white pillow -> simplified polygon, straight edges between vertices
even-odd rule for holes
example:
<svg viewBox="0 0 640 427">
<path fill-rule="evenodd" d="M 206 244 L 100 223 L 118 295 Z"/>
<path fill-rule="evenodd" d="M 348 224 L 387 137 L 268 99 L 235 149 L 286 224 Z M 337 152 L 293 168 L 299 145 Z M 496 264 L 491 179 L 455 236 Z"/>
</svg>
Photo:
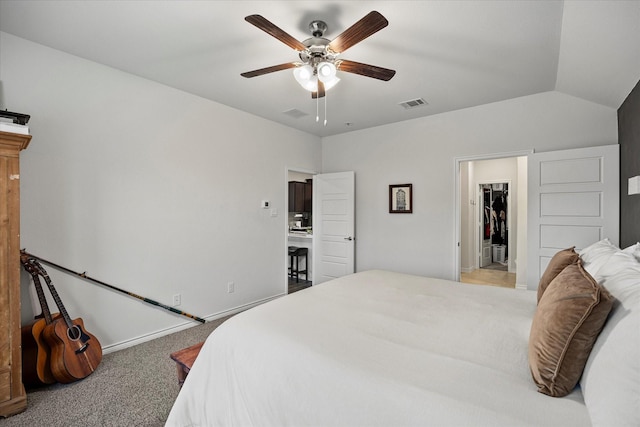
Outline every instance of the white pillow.
<svg viewBox="0 0 640 427">
<path fill-rule="evenodd" d="M 637 243 L 628 247 L 624 249 L 623 250 L 624 253 L 628 253 L 632 255 L 640 262 L 640 242 Z"/>
<path fill-rule="evenodd" d="M 608 257 L 607 262 L 598 269 L 597 273 L 594 277 L 598 283 L 602 284 L 605 279 L 618 273 L 636 267 L 640 267 L 640 263 L 632 254 L 619 251 Z"/>
<path fill-rule="evenodd" d="M 609 317 L 595 343 L 589 357 L 580 382 L 585 402 L 594 426 L 640 426 L 640 280 L 640 265 L 628 267 L 606 278 L 602 284 L 616 299 Z"/>
<path fill-rule="evenodd" d="M 598 281 L 597 273 L 600 268 L 607 263 L 609 257 L 620 250 L 619 248 L 611 243 L 607 237 L 579 251 L 578 252 L 583 264 L 585 270 Z"/>
</svg>

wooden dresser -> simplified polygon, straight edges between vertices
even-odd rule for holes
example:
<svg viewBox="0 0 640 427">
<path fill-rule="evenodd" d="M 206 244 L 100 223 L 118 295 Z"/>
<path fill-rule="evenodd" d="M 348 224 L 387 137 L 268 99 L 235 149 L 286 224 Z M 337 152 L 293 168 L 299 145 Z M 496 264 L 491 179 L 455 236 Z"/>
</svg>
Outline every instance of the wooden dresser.
<svg viewBox="0 0 640 427">
<path fill-rule="evenodd" d="M 0 416 L 6 417 L 25 410 L 27 404 L 25 391 L 22 381 L 20 294 L 20 223 L 19 154 L 30 142 L 31 136 L 0 131 L 0 291 Z"/>
</svg>

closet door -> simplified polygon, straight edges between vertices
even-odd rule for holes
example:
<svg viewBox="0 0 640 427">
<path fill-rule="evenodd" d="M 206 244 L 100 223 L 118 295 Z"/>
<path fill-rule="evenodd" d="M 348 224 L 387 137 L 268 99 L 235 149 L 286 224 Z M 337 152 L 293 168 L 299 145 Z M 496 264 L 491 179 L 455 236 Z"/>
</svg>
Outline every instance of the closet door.
<svg viewBox="0 0 640 427">
<path fill-rule="evenodd" d="M 480 206 L 480 215 L 481 217 L 479 222 L 480 226 L 479 234 L 480 248 L 480 252 L 479 267 L 482 268 L 490 265 L 492 262 L 491 229 L 492 229 L 491 212 L 492 190 L 490 186 L 480 184 L 480 203 L 477 205 Z"/>
</svg>

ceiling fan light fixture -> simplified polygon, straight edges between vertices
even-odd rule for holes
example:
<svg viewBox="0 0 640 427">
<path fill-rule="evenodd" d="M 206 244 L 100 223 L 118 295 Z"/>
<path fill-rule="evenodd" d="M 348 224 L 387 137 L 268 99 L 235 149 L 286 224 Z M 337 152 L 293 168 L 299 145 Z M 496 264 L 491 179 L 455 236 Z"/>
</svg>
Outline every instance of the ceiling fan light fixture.
<svg viewBox="0 0 640 427">
<path fill-rule="evenodd" d="M 317 91 L 317 76 L 314 75 L 314 71 L 311 65 L 308 64 L 298 67 L 293 70 L 294 77 L 299 84 L 306 90 L 313 92 Z"/>
<path fill-rule="evenodd" d="M 341 79 L 336 76 L 337 70 L 335 64 L 332 62 L 323 61 L 318 64 L 316 69 L 318 78 L 324 85 L 324 89 L 328 90 L 335 86 Z"/>
<path fill-rule="evenodd" d="M 325 81 L 323 81 L 325 91 L 329 90 L 330 89 L 336 85 L 340 80 L 341 79 L 336 76 L 335 75 L 332 79 Z M 323 80 L 321 79 L 320 79 L 321 81 Z"/>
<path fill-rule="evenodd" d="M 319 79 L 325 84 L 333 80 L 336 76 L 336 68 L 333 63 L 324 61 L 319 63 L 317 67 L 317 74 Z"/>
<path fill-rule="evenodd" d="M 312 76 L 312 78 L 307 82 L 303 85 L 303 88 L 310 92 L 317 92 L 318 90 L 318 80 L 316 76 Z"/>
</svg>

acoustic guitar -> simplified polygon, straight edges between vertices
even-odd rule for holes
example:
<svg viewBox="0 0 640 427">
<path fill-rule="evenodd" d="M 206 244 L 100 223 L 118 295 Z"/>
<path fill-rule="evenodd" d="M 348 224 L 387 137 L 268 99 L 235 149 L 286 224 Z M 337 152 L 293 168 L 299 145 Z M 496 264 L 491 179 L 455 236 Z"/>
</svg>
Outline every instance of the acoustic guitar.
<svg viewBox="0 0 640 427">
<path fill-rule="evenodd" d="M 50 369 L 50 362 L 51 350 L 42 333 L 46 325 L 51 324 L 54 318 L 58 318 L 60 313 L 51 314 L 47 303 L 37 270 L 32 265 L 26 255 L 21 254 L 21 262 L 25 270 L 31 275 L 36 291 L 41 308 L 43 318 L 38 319 L 30 325 L 26 325 L 22 327 L 22 350 L 23 372 L 23 382 L 29 386 L 39 386 L 56 383 L 56 381 Z"/>
<path fill-rule="evenodd" d="M 44 327 L 43 336 L 51 348 L 50 368 L 55 379 L 62 383 L 68 383 L 83 379 L 95 371 L 102 359 L 102 348 L 97 338 L 85 330 L 83 320 L 79 318 L 72 320 L 66 310 L 47 273 L 35 259 L 30 259 L 31 263 L 45 280 L 51 294 L 60 312 L 60 317 L 55 319 Z"/>
</svg>

